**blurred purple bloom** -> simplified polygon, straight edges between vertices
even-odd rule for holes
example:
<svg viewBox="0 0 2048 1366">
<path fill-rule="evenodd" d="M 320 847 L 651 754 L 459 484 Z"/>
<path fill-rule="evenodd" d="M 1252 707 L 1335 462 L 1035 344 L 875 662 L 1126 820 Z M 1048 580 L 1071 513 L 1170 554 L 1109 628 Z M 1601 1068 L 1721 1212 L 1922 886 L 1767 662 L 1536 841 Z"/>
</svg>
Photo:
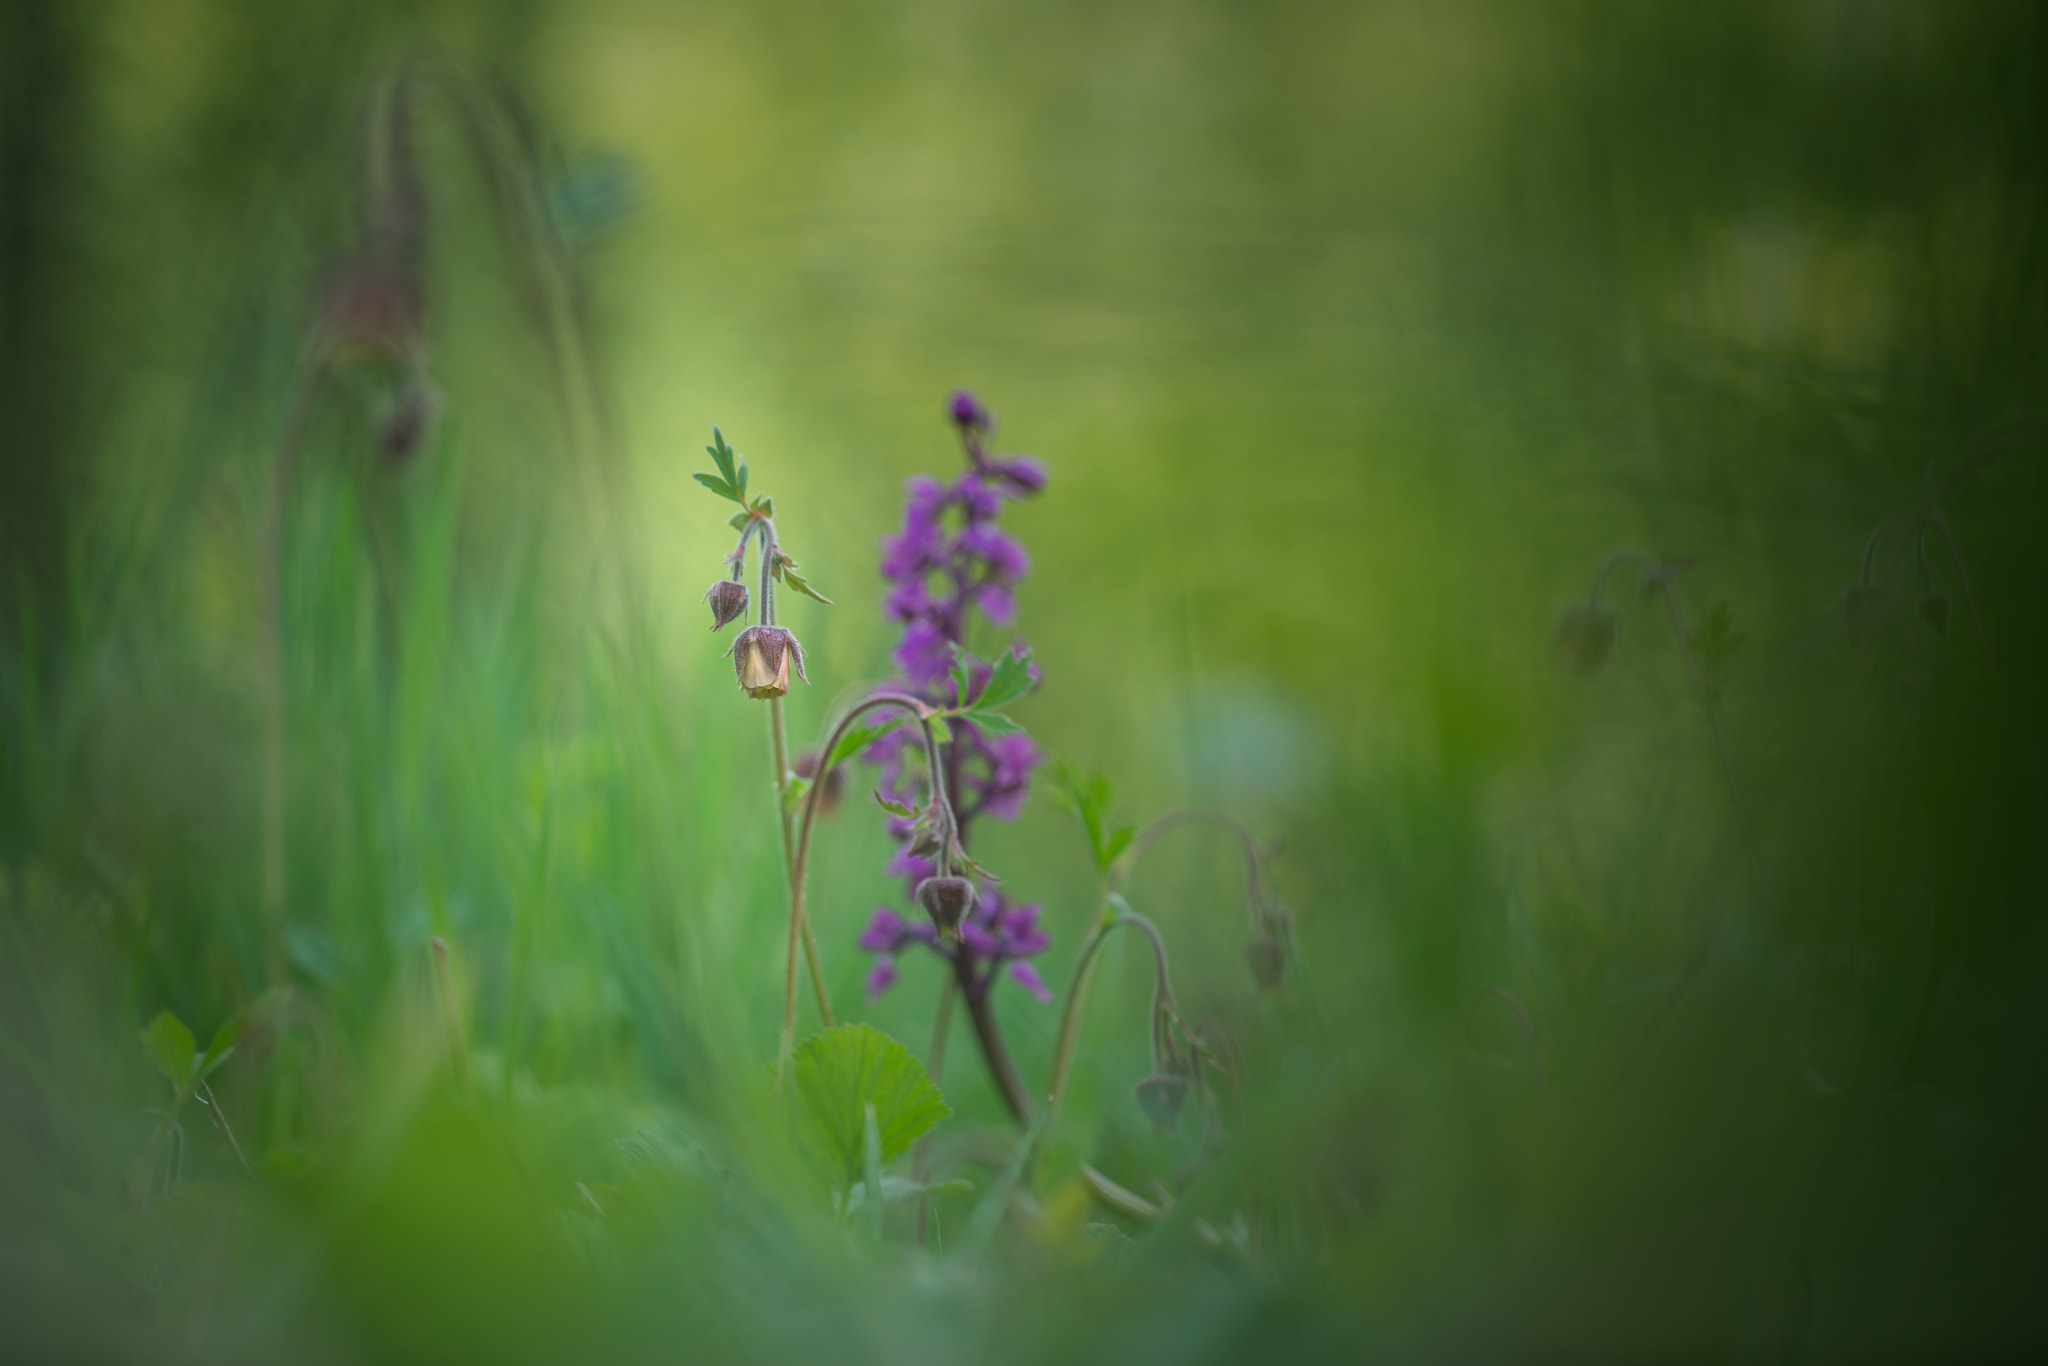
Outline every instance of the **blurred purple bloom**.
<svg viewBox="0 0 2048 1366">
<path fill-rule="evenodd" d="M 897 957 L 915 943 L 965 970 L 969 989 L 977 998 L 985 995 L 999 975 L 1007 975 L 1042 1002 L 1050 1002 L 1052 994 L 1028 958 L 1044 952 L 1051 940 L 1039 926 L 1040 907 L 1035 903 L 1012 903 L 1005 894 L 984 889 L 960 927 L 960 941 L 951 943 L 939 939 L 929 923 L 911 922 L 888 908 L 878 908 L 860 940 L 860 947 L 878 956 L 866 979 L 871 1001 L 885 991 L 897 980 Z"/>
<path fill-rule="evenodd" d="M 1005 628 L 1015 619 L 1014 588 L 1031 570 L 1028 553 L 998 522 L 1010 502 L 1039 493 L 1046 485 L 1046 468 L 1029 456 L 987 454 L 982 439 L 994 424 L 985 406 L 963 390 L 951 398 L 948 413 L 958 430 L 968 466 L 948 484 L 924 475 L 907 481 L 902 527 L 882 541 L 880 571 L 889 584 L 884 611 L 902 627 L 893 655 L 900 686 L 939 707 L 958 704 L 951 673 L 954 647 L 964 646 L 974 614 Z M 915 937 L 946 957 L 967 954 L 978 990 L 985 991 L 1004 963 L 1016 964 L 1010 976 L 1043 1000 L 1049 995 L 1034 971 L 1018 960 L 1040 952 L 1050 940 L 1036 925 L 1037 906 L 1017 906 L 998 894 L 984 895 L 962 924 L 959 944 L 941 944 L 921 920 L 878 911 L 861 940 L 862 947 L 891 961 Z M 1041 755 L 1026 735 L 990 739 L 969 723 L 950 723 L 950 794 L 963 841 L 979 816 L 1008 820 L 1018 815 Z M 879 790 L 888 799 L 918 807 L 928 801 L 922 748 L 906 725 L 874 742 L 862 757 L 881 768 Z M 912 821 L 892 819 L 888 828 L 899 844 L 887 872 L 905 880 L 906 899 L 936 870 L 930 860 L 906 853 Z M 969 697 L 987 685 L 991 663 L 968 656 Z M 871 995 L 887 989 L 895 974 L 877 969 L 869 978 Z"/>
<path fill-rule="evenodd" d="M 955 391 L 950 401 L 948 409 L 951 420 L 962 429 L 985 429 L 989 424 L 989 414 L 972 393 L 965 390 Z"/>
</svg>

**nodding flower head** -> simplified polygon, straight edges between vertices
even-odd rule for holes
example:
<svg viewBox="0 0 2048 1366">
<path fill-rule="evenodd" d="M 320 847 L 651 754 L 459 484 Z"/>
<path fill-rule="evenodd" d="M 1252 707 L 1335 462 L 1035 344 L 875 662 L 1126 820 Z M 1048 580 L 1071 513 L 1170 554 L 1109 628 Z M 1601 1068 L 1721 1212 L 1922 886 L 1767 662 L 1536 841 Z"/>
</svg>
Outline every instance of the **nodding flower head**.
<svg viewBox="0 0 2048 1366">
<path fill-rule="evenodd" d="M 755 625 L 741 632 L 729 653 L 734 660 L 738 684 L 751 699 L 780 698 L 788 692 L 792 661 L 797 677 L 807 683 L 801 647 L 792 633 L 782 626 Z"/>
<path fill-rule="evenodd" d="M 743 618 L 747 614 L 749 603 L 748 589 L 744 583 L 728 579 L 721 579 L 713 584 L 704 597 L 710 606 L 713 619 L 712 631 L 717 631 L 733 621 Z"/>
<path fill-rule="evenodd" d="M 1928 593 L 1921 598 L 1918 606 L 1920 614 L 1927 624 L 1938 635 L 1945 635 L 1946 627 L 1950 614 L 1951 600 L 1944 591 L 1936 590 Z"/>
<path fill-rule="evenodd" d="M 942 938 L 951 940 L 960 938 L 960 925 L 976 903 L 976 893 L 973 884 L 964 877 L 928 877 L 916 888 L 916 899 Z"/>
<path fill-rule="evenodd" d="M 1285 949 L 1276 936 L 1269 931 L 1263 929 L 1245 945 L 1244 952 L 1249 967 L 1258 985 L 1267 992 L 1277 990 L 1281 984 L 1285 969 Z"/>
<path fill-rule="evenodd" d="M 1164 1133 L 1172 1129 L 1186 1098 L 1189 1083 L 1185 1077 L 1173 1072 L 1159 1072 L 1146 1077 L 1136 1084 L 1134 1092 L 1138 1105 L 1151 1121 L 1158 1132 Z"/>
<path fill-rule="evenodd" d="M 961 390 L 955 392 L 949 403 L 949 415 L 952 421 L 963 430 L 986 431 L 990 425 L 990 414 L 971 391 Z"/>
<path fill-rule="evenodd" d="M 1584 675 L 1599 672 L 1612 659 L 1617 635 L 1617 618 L 1612 608 L 1598 601 L 1582 600 L 1569 605 L 1559 619 L 1555 641 L 1560 662 L 1571 672 Z"/>
<path fill-rule="evenodd" d="M 408 464 L 423 444 L 439 412 L 439 398 L 433 385 L 423 374 L 416 372 L 409 376 L 393 405 L 378 425 L 376 436 L 377 449 L 387 468 L 398 469 Z"/>
</svg>

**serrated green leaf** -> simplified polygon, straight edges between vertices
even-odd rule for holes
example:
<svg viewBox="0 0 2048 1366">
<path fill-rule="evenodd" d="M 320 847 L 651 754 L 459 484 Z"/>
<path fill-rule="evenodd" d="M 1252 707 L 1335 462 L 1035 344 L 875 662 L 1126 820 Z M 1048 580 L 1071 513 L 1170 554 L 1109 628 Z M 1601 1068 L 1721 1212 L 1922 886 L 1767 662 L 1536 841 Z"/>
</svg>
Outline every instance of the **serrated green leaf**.
<svg viewBox="0 0 2048 1366">
<path fill-rule="evenodd" d="M 192 1082 L 197 1051 L 192 1031 L 168 1009 L 159 1012 L 140 1036 L 146 1053 L 173 1086 L 182 1091 Z"/>
<path fill-rule="evenodd" d="M 971 709 L 957 714 L 963 719 L 979 728 L 986 737 L 995 738 L 1026 733 L 1026 729 L 1007 716 L 1000 713 Z"/>
<path fill-rule="evenodd" d="M 974 702 L 974 707 L 988 709 L 999 708 L 1029 692 L 1032 685 L 1029 669 L 1030 663 L 1030 651 L 1013 648 L 996 661 L 989 681 Z"/>
<path fill-rule="evenodd" d="M 965 649 L 956 642 L 949 642 L 952 659 L 950 676 L 955 686 L 955 706 L 965 707 L 969 702 L 968 691 L 972 676 L 971 658 Z"/>
<path fill-rule="evenodd" d="M 789 587 L 799 593 L 825 605 L 832 605 L 832 601 L 818 592 L 804 579 L 797 574 L 793 566 L 789 562 L 785 562 L 782 577 Z"/>
<path fill-rule="evenodd" d="M 725 440 L 719 428 L 714 425 L 712 429 L 714 439 L 713 444 L 704 448 L 711 456 L 728 485 L 738 484 L 739 479 L 735 469 L 735 453 Z"/>
<path fill-rule="evenodd" d="M 833 767 L 852 758 L 884 735 L 904 724 L 905 718 L 898 718 L 848 732 L 835 747 L 825 767 Z"/>
<path fill-rule="evenodd" d="M 1130 844 L 1135 836 L 1135 826 L 1125 825 L 1112 832 L 1106 842 L 1097 845 L 1097 861 L 1100 868 L 1106 871 Z"/>
<path fill-rule="evenodd" d="M 700 472 L 694 472 L 693 478 L 719 496 L 734 501 L 743 501 L 731 484 L 717 475 Z"/>
<path fill-rule="evenodd" d="M 915 809 L 906 804 L 884 797 L 878 789 L 872 793 L 875 802 L 886 812 L 901 819 L 910 819 L 916 815 Z"/>
<path fill-rule="evenodd" d="M 873 1105 L 881 1166 L 903 1154 L 932 1127 L 953 1113 L 917 1058 L 899 1042 L 863 1023 L 831 1027 L 805 1040 L 794 1052 L 792 1067 L 799 1144 L 838 1192 L 862 1185 L 866 1166 L 866 1107 Z"/>
</svg>

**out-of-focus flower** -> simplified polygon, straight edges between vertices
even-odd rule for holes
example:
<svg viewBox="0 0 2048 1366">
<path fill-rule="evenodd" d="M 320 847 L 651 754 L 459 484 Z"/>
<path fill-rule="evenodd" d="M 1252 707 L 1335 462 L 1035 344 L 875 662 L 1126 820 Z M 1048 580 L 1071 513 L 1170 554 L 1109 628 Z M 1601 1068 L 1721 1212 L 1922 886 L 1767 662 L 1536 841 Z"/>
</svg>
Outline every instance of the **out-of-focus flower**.
<svg viewBox="0 0 2048 1366">
<path fill-rule="evenodd" d="M 943 939 L 960 938 L 962 921 L 974 905 L 976 898 L 973 884 L 963 877 L 929 877 L 916 888 L 915 898 Z"/>
<path fill-rule="evenodd" d="M 1160 1072 L 1148 1076 L 1137 1083 L 1134 1092 L 1138 1105 L 1151 1121 L 1158 1132 L 1164 1133 L 1171 1130 L 1185 1101 L 1188 1089 L 1187 1078 L 1172 1072 Z"/>
<path fill-rule="evenodd" d="M 1580 600 L 1569 605 L 1560 616 L 1556 632 L 1555 642 L 1560 662 L 1571 672 L 1584 675 L 1601 671 L 1612 658 L 1617 634 L 1617 617 L 1612 607 L 1596 601 Z"/>
<path fill-rule="evenodd" d="M 1050 938 L 1039 925 L 1040 908 L 1036 903 L 1020 904 L 1010 901 L 1004 893 L 981 890 L 959 923 L 957 939 L 944 939 L 935 925 L 925 920 L 910 920 L 889 907 L 877 907 L 859 940 L 860 948 L 879 957 L 868 978 L 870 1000 L 877 997 L 897 980 L 893 960 L 911 945 L 921 945 L 958 966 L 964 957 L 968 989 L 978 997 L 986 994 L 998 976 L 1006 976 L 1042 1002 L 1050 1002 L 1052 994 L 1029 959 L 1050 946 Z"/>
</svg>

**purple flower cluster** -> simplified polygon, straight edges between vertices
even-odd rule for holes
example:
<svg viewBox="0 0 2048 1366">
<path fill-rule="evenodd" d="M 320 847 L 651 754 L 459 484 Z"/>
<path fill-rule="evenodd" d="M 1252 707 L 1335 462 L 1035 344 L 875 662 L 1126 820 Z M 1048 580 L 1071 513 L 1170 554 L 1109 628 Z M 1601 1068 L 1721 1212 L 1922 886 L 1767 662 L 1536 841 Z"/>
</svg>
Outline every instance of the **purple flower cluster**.
<svg viewBox="0 0 2048 1366">
<path fill-rule="evenodd" d="M 878 956 L 866 980 L 869 999 L 873 1002 L 897 980 L 896 956 L 913 943 L 921 944 L 953 963 L 964 953 L 970 967 L 967 989 L 978 998 L 985 995 L 999 973 L 1004 973 L 1042 1002 L 1050 1002 L 1052 993 L 1028 958 L 1049 947 L 1049 936 L 1037 925 L 1041 909 L 1037 903 L 1016 904 L 1001 892 L 981 896 L 961 926 L 959 943 L 941 942 L 933 925 L 922 919 L 908 919 L 889 907 L 877 907 L 858 943 L 862 949 Z"/>
<path fill-rule="evenodd" d="M 1043 464 L 1027 456 L 988 454 L 984 443 L 994 424 L 973 394 L 954 394 L 948 409 L 969 464 L 950 484 L 922 475 L 909 482 L 901 531 L 882 540 L 881 572 L 890 585 L 884 608 L 903 628 L 894 656 L 902 688 L 940 707 L 961 704 L 950 672 L 955 646 L 964 647 L 974 613 L 1001 628 L 1015 620 L 1014 589 L 1029 572 L 1029 556 L 998 523 L 1007 504 L 1042 491 L 1047 477 Z M 947 761 L 948 790 L 963 839 L 976 818 L 1015 819 L 1028 791 L 1031 775 L 1042 756 L 1027 735 L 990 738 L 971 725 L 954 721 Z M 1002 895 L 983 892 L 957 946 L 936 944 L 929 926 L 901 926 L 901 934 L 922 939 L 951 959 L 957 951 L 969 954 L 970 979 L 987 985 L 1000 963 L 1040 952 L 1046 937 L 1035 928 L 1036 907 L 1013 907 Z M 900 727 L 868 748 L 863 757 L 882 768 L 880 791 L 892 800 L 920 809 L 927 798 L 920 745 L 911 727 Z M 869 981 L 871 995 L 894 981 L 893 955 L 909 939 L 880 936 L 881 912 L 861 944 L 889 942 Z M 910 890 L 935 871 L 931 862 L 900 848 L 888 871 L 905 877 Z M 969 656 L 970 698 L 984 686 L 992 670 L 989 662 Z M 1010 975 L 1038 995 L 1045 989 L 1028 963 L 1012 962 Z M 897 818 L 889 828 L 900 841 L 908 841 L 914 822 Z M 1030 933 L 998 931 L 1025 915 Z"/>
</svg>

